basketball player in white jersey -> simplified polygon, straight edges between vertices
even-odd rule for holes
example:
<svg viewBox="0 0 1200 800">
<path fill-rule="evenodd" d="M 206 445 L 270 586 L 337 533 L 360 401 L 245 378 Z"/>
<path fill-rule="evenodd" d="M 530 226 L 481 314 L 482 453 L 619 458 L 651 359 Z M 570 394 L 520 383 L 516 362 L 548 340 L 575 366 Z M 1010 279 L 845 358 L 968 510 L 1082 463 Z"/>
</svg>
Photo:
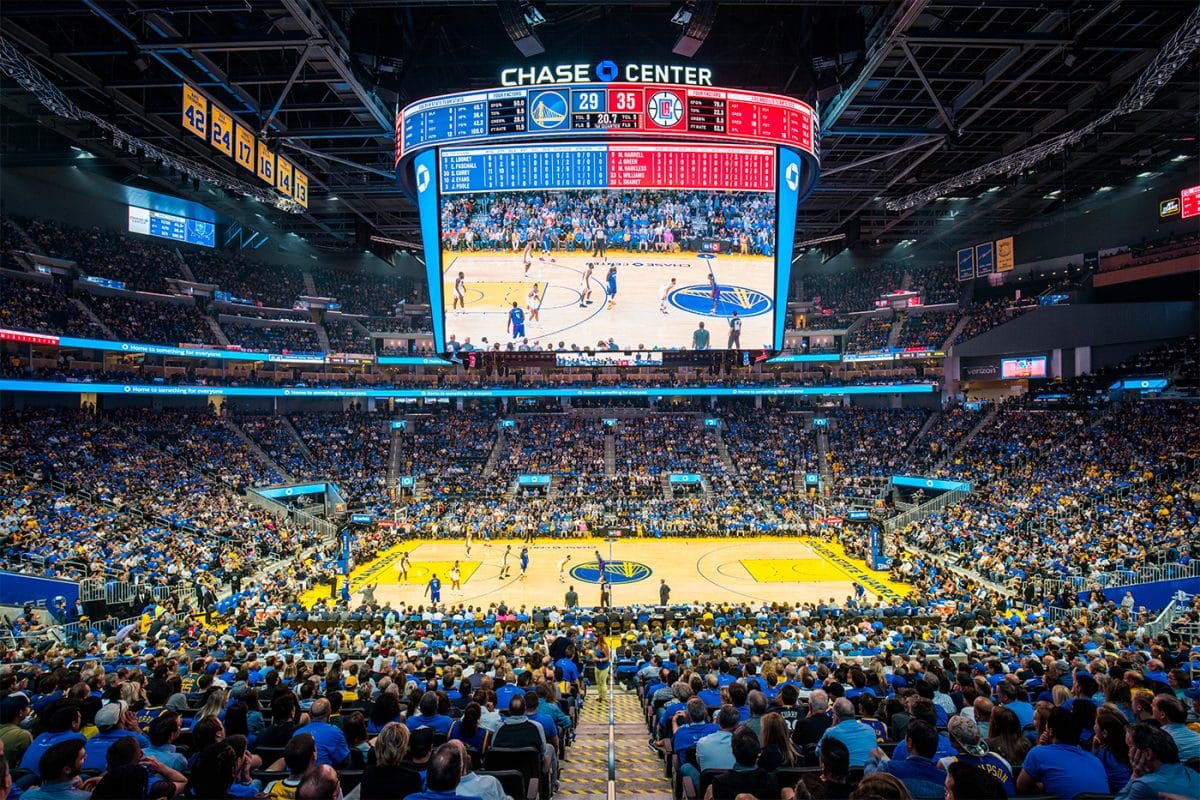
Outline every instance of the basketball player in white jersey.
<svg viewBox="0 0 1200 800">
<path fill-rule="evenodd" d="M 593 263 L 588 262 L 586 266 L 586 270 L 583 276 L 580 290 L 581 298 L 580 307 L 582 308 L 591 304 L 591 293 L 592 295 L 591 283 L 594 267 Z"/>
<path fill-rule="evenodd" d="M 454 297 L 452 306 L 452 310 L 459 308 L 461 306 L 465 311 L 465 278 L 464 273 L 460 271 L 458 274 L 454 284 Z"/>
<path fill-rule="evenodd" d="M 471 523 L 468 523 L 465 530 L 465 552 L 466 556 L 470 556 L 472 540 L 473 537 L 471 527 Z"/>
<path fill-rule="evenodd" d="M 565 582 L 565 577 L 566 569 L 571 559 L 571 555 L 567 554 L 564 558 L 560 559 L 558 563 L 558 575 L 560 584 Z"/>
<path fill-rule="evenodd" d="M 665 283 L 660 286 L 660 312 L 664 314 L 668 314 L 667 304 L 670 293 L 674 290 L 676 283 L 676 278 L 671 278 L 669 282 Z"/>
<path fill-rule="evenodd" d="M 533 236 L 531 231 L 527 239 L 523 253 L 524 274 L 527 276 L 532 262 L 533 254 Z"/>
<path fill-rule="evenodd" d="M 527 322 L 538 321 L 541 302 L 539 284 L 535 282 L 532 287 L 527 296 Z"/>
</svg>

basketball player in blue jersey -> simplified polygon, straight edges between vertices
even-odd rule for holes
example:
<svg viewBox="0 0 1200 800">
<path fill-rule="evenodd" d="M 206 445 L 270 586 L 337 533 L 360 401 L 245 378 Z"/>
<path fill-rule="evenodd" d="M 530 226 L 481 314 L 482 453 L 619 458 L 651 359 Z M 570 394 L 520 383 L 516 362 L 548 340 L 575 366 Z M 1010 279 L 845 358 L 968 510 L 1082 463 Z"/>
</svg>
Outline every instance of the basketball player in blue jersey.
<svg viewBox="0 0 1200 800">
<path fill-rule="evenodd" d="M 523 580 L 526 576 L 527 569 L 529 564 L 529 555 L 527 547 L 522 547 L 520 554 L 520 574 L 519 579 Z"/>
<path fill-rule="evenodd" d="M 464 273 L 460 271 L 458 274 L 454 284 L 454 297 L 452 306 L 452 310 L 459 308 L 461 306 L 465 311 L 465 278 Z"/>
<path fill-rule="evenodd" d="M 422 593 L 430 595 L 431 602 L 435 604 L 440 602 L 441 583 L 436 573 L 435 573 L 428 583 L 425 592 Z"/>
<path fill-rule="evenodd" d="M 607 308 L 612 309 L 615 305 L 615 300 L 617 293 L 617 271 L 615 265 L 611 265 L 608 270 L 606 277 L 607 288 L 606 288 L 609 299 Z"/>
<path fill-rule="evenodd" d="M 513 340 L 521 339 L 525 337 L 525 316 L 524 312 L 519 306 L 518 302 L 514 301 L 509 312 L 508 324 L 505 330 L 510 331 Z"/>
<path fill-rule="evenodd" d="M 601 581 L 604 579 L 606 568 L 606 563 L 599 550 L 597 548 L 594 553 L 597 563 L 597 571 Z"/>
</svg>

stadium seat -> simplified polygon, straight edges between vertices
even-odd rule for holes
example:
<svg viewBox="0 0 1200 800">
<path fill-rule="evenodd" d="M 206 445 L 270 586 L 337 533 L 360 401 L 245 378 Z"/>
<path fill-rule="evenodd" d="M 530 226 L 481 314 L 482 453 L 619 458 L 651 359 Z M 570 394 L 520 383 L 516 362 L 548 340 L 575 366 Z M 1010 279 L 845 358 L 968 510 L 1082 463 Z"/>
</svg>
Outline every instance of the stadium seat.
<svg viewBox="0 0 1200 800">
<path fill-rule="evenodd" d="M 525 781 L 525 790 L 521 796 L 530 800 L 534 800 L 540 796 L 548 798 L 548 793 L 543 793 L 543 787 L 549 782 L 543 772 L 543 754 L 536 748 L 509 748 L 491 747 L 484 755 L 484 768 L 488 771 L 515 771 L 521 774 Z"/>
</svg>

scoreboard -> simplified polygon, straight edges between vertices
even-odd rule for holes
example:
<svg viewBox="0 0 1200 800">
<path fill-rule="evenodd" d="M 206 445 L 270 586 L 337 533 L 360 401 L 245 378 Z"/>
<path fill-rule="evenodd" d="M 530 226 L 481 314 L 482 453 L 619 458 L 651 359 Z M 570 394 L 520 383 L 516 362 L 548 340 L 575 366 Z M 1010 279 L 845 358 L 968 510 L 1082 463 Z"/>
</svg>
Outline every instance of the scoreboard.
<svg viewBox="0 0 1200 800">
<path fill-rule="evenodd" d="M 536 147 L 444 148 L 439 153 L 440 190 L 444 194 L 486 191 L 608 188 L 670 189 L 696 189 L 775 192 L 775 153 L 772 148 L 760 147 L 664 145 L 580 144 Z"/>
<path fill-rule="evenodd" d="M 397 122 L 396 163 L 419 150 L 435 146 L 498 141 L 526 136 L 549 137 L 599 135 L 667 137 L 790 146 L 815 156 L 818 141 L 816 114 L 810 105 L 790 97 L 729 89 L 655 84 L 610 83 L 518 87 L 441 96 L 413 103 L 402 110 Z"/>
</svg>

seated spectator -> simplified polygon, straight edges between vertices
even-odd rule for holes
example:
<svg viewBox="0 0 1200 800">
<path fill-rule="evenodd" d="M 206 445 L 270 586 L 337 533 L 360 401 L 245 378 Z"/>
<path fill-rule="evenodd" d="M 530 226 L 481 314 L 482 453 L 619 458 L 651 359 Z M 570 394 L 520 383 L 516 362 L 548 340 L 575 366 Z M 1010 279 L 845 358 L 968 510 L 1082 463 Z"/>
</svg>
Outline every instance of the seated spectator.
<svg viewBox="0 0 1200 800">
<path fill-rule="evenodd" d="M 375 763 L 365 769 L 360 787 L 360 797 L 364 800 L 399 800 L 422 790 L 421 774 L 406 761 L 410 736 L 409 729 L 400 723 L 393 722 L 386 724 L 374 741 Z"/>
<path fill-rule="evenodd" d="M 86 738 L 80 731 L 82 717 L 79 704 L 73 701 L 62 700 L 47 706 L 41 715 L 45 718 L 45 731 L 34 738 L 25 751 L 19 763 L 19 768 L 33 772 L 40 772 L 40 759 L 53 746 L 68 741 L 86 742 Z M 82 769 L 82 761 L 78 768 Z"/>
<path fill-rule="evenodd" d="M 450 717 L 438 714 L 438 695 L 434 692 L 426 692 L 421 696 L 418 706 L 418 713 L 407 718 L 404 724 L 412 731 L 425 727 L 431 728 L 437 733 L 447 735 L 452 721 Z"/>
<path fill-rule="evenodd" d="M 1103 764 L 1109 784 L 1109 791 L 1115 794 L 1124 789 L 1131 777 L 1131 769 L 1126 734 L 1128 722 L 1123 713 L 1113 706 L 1105 704 L 1097 710 L 1094 726 L 1093 753 Z"/>
<path fill-rule="evenodd" d="M 966 763 L 974 766 L 990 775 L 1002 783 L 1006 794 L 1010 797 L 1016 794 L 1016 783 L 1012 766 L 1000 755 L 990 751 L 987 740 L 981 737 L 980 731 L 976 722 L 965 717 L 955 716 L 950 719 L 948 727 L 949 738 L 958 752 L 955 756 L 938 760 L 938 766 L 943 770 L 948 770 L 950 765 L 956 763 Z"/>
<path fill-rule="evenodd" d="M 865 775 L 880 772 L 897 777 L 914 796 L 923 797 L 934 796 L 943 786 L 945 774 L 934 759 L 938 743 L 938 731 L 924 720 L 913 720 L 908 727 L 906 741 L 908 754 L 906 758 L 899 758 L 875 765 L 882 754 L 878 749 L 872 753 L 865 770 Z"/>
<path fill-rule="evenodd" d="M 463 775 L 467 772 L 463 763 L 465 753 L 460 744 L 447 742 L 437 749 L 431 757 L 427 774 L 425 790 L 409 796 L 415 800 L 443 800 L 447 797 L 455 796 Z"/>
<path fill-rule="evenodd" d="M 1187 709 L 1184 703 L 1173 695 L 1161 694 L 1155 697 L 1153 703 L 1153 717 L 1174 740 L 1177 747 L 1179 759 L 1185 762 L 1200 756 L 1200 734 L 1187 727 Z"/>
<path fill-rule="evenodd" d="M 1014 712 L 1001 706 L 994 708 L 989 726 L 988 742 L 989 748 L 1007 761 L 1015 771 L 1020 768 L 1031 746 L 1030 741 L 1023 735 L 1020 723 Z"/>
<path fill-rule="evenodd" d="M 690 777 L 698 787 L 700 781 L 700 776 L 703 771 L 709 769 L 731 769 L 735 763 L 731 743 L 733 731 L 739 726 L 741 719 L 738 710 L 731 704 L 726 703 L 719 708 L 716 719 L 718 730 L 699 739 L 696 743 L 695 752 L 698 769 L 689 763 L 681 764 L 681 774 L 686 777 Z"/>
<path fill-rule="evenodd" d="M 460 756 L 462 760 L 462 773 L 455 793 L 461 797 L 479 798 L 479 800 L 513 800 L 504 791 L 500 782 L 495 776 L 476 773 L 471 770 L 472 762 L 465 743 L 461 740 L 455 739 L 449 741 L 446 746 L 457 748 L 460 752 Z"/>
<path fill-rule="evenodd" d="M 1067 709 L 1056 707 L 1050 711 L 1047 721 L 1047 733 L 1050 743 L 1036 746 L 1029 751 L 1017 780 L 1017 791 L 1023 794 L 1043 793 L 1068 800 L 1081 792 L 1108 793 L 1108 781 L 1102 764 L 1095 756 L 1082 750 L 1079 746 L 1080 729 L 1077 721 Z"/>
<path fill-rule="evenodd" d="M 328 699 L 320 698 L 313 702 L 310 712 L 311 721 L 294 731 L 293 736 L 303 733 L 311 734 L 316 743 L 317 751 L 317 763 L 337 767 L 345 764 L 349 758 L 349 748 L 343 732 L 328 721 L 331 713 L 331 707 Z"/>
<path fill-rule="evenodd" d="M 308 771 L 302 778 L 296 794 L 297 800 L 341 800 L 342 795 L 338 773 L 331 766 L 319 764 Z"/>
<path fill-rule="evenodd" d="M 730 800 L 743 793 L 749 794 L 761 800 L 779 797 L 780 789 L 776 776 L 757 765 L 760 750 L 758 736 L 744 723 L 731 734 L 731 751 L 735 761 L 729 772 L 714 777 L 705 794 L 705 800 Z"/>
<path fill-rule="evenodd" d="M 462 717 L 452 722 L 447 735 L 449 740 L 462 741 L 466 747 L 481 753 L 485 752 L 489 743 L 491 732 L 481 724 L 482 708 L 478 702 L 472 701 L 466 705 Z"/>
<path fill-rule="evenodd" d="M 772 711 L 763 717 L 760 740 L 762 747 L 757 764 L 770 773 L 781 767 L 789 768 L 802 766 L 802 758 L 793 746 L 787 724 L 779 713 Z"/>
<path fill-rule="evenodd" d="M 963 762 L 950 764 L 945 778 L 944 791 L 945 800 L 1005 800 L 1008 796 L 1002 783 L 989 773 Z"/>
<path fill-rule="evenodd" d="M 843 798 L 849 798 L 853 787 L 850 782 L 850 756 L 848 747 L 839 739 L 831 739 L 823 746 L 819 756 L 821 773 L 811 784 L 803 779 L 796 784 L 794 791 L 797 800 L 835 800 Z"/>
<path fill-rule="evenodd" d="M 546 745 L 546 737 L 542 728 L 526 715 L 526 707 L 524 695 L 513 695 L 509 703 L 509 714 L 503 718 L 501 727 L 493 736 L 493 747 L 512 748 L 533 747 L 544 753 Z"/>
<path fill-rule="evenodd" d="M 1184 797 L 1200 797 L 1200 774 L 1180 763 L 1178 749 L 1174 739 L 1169 732 L 1147 723 L 1137 723 L 1130 726 L 1127 732 L 1127 743 L 1133 768 L 1132 779 L 1117 797 L 1117 800 L 1154 800 L 1169 795 L 1176 795 Z"/>
<path fill-rule="evenodd" d="M 301 734 L 291 739 L 284 748 L 283 761 L 288 774 L 286 777 L 273 781 L 264 788 L 264 792 L 270 800 L 294 800 L 302 778 L 307 771 L 315 765 L 316 755 L 315 739 L 309 734 Z"/>
<path fill-rule="evenodd" d="M 876 745 L 876 738 L 874 730 L 856 719 L 853 702 L 843 697 L 835 701 L 833 708 L 833 723 L 825 732 L 817 746 L 818 753 L 825 742 L 834 739 L 842 741 L 847 747 L 850 753 L 850 763 L 852 767 L 861 767 L 867 764 Z"/>
<path fill-rule="evenodd" d="M 127 797 L 173 797 L 184 790 L 188 779 L 182 774 L 151 757 L 145 757 L 139 742 L 134 737 L 125 737 L 112 744 L 106 755 L 106 778 L 115 772 L 120 773 L 104 796 L 116 798 Z M 139 793 L 121 795 L 122 787 L 141 787 Z M 140 779 L 135 770 L 142 772 Z"/>
<path fill-rule="evenodd" d="M 817 744 L 822 738 L 832 722 L 829 712 L 829 702 L 827 693 L 822 689 L 814 689 L 809 697 L 809 708 L 807 716 L 797 721 L 792 732 L 793 743 L 798 748 Z"/>
<path fill-rule="evenodd" d="M 77 780 L 86 757 L 83 738 L 79 737 L 58 742 L 42 750 L 37 765 L 37 772 L 41 779 L 41 785 L 20 795 L 27 800 L 87 800 L 91 795 L 90 789 L 77 788 Z"/>
<path fill-rule="evenodd" d="M 83 768 L 89 770 L 105 770 L 108 749 L 123 738 L 134 738 L 142 748 L 149 747 L 151 743 L 138 729 L 136 714 L 128 710 L 124 701 L 116 700 L 103 707 L 96 713 L 95 720 L 99 733 L 89 739 L 87 744 L 88 756 Z"/>
<path fill-rule="evenodd" d="M 25 751 L 31 743 L 33 738 L 30 732 L 21 727 L 21 723 L 29 716 L 29 699 L 22 693 L 16 692 L 0 698 L 0 742 L 3 746 L 5 759 L 11 768 L 15 768 L 20 762 Z"/>
<path fill-rule="evenodd" d="M 173 711 L 165 711 L 151 722 L 148 733 L 150 746 L 143 748 L 146 755 L 156 759 L 165 765 L 178 771 L 183 771 L 187 769 L 187 758 L 181 753 L 177 752 L 174 742 L 180 737 L 182 726 L 180 715 Z"/>
</svg>

